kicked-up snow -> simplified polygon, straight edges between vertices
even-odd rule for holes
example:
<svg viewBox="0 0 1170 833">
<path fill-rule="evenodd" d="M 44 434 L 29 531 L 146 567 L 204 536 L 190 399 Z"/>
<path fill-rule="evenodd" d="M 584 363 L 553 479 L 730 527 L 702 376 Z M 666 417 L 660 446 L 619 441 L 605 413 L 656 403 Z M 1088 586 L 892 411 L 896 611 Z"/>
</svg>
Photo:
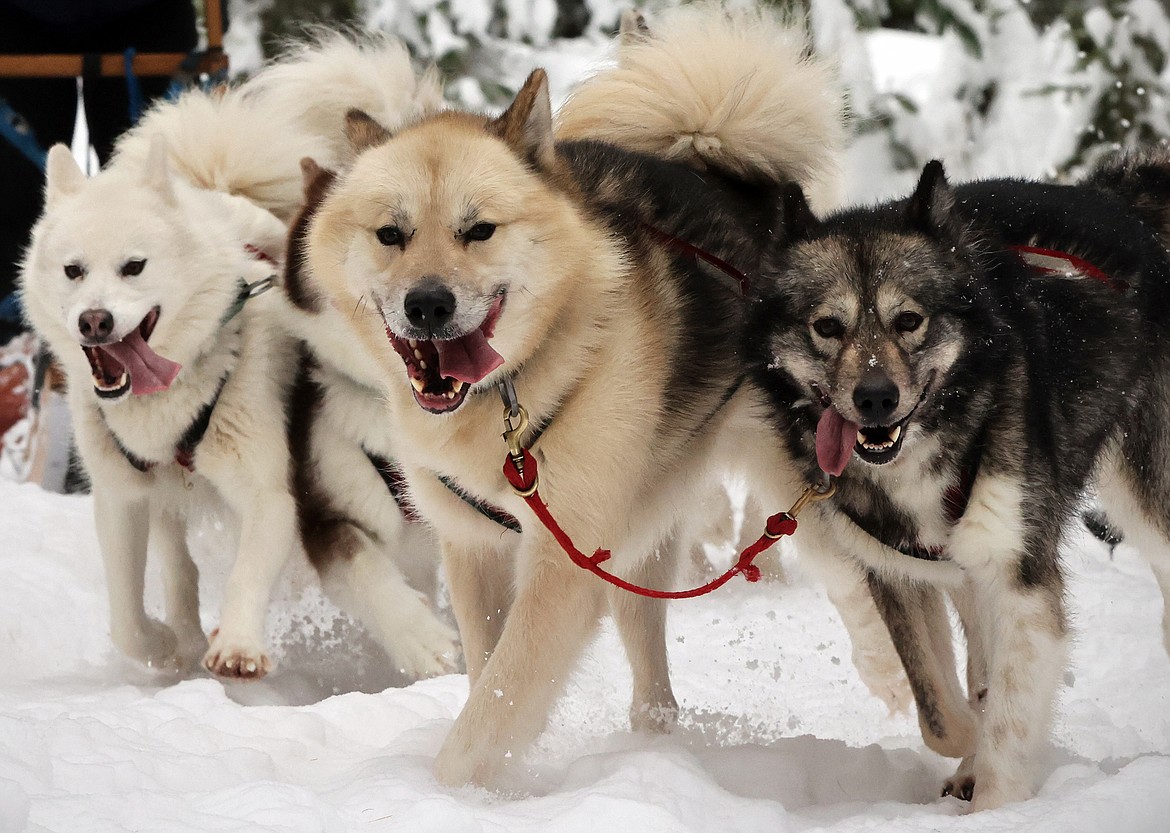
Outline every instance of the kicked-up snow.
<svg viewBox="0 0 1170 833">
<path fill-rule="evenodd" d="M 683 710 L 678 730 L 665 737 L 632 734 L 628 728 L 629 673 L 616 635 L 607 627 L 584 657 L 536 747 L 513 767 L 505 793 L 440 788 L 430 766 L 468 691 L 461 674 L 403 686 L 369 640 L 294 575 L 269 619 L 279 665 L 269 679 L 258 683 L 225 683 L 207 676 L 163 680 L 118 658 L 108 640 L 104 583 L 88 498 L 64 497 L 0 480 L 0 660 L 0 830 L 65 833 L 88 831 L 278 831 L 282 833 L 518 831 L 670 831 L 815 831 L 1034 831 L 1041 833 L 1165 833 L 1170 827 L 1170 663 L 1162 646 L 1159 597 L 1146 562 L 1123 544 L 1114 553 L 1083 533 L 1068 548 L 1074 645 L 1035 799 L 970 816 L 961 801 L 937 796 L 952 763 L 924 749 L 912 714 L 891 715 L 858 681 L 844 630 L 822 592 L 790 569 L 788 582 L 734 582 L 710 597 L 671 605 L 668 639 L 675 687 Z M 204 573 L 205 625 L 211 627 L 222 579 L 213 552 L 218 532 L 211 526 L 196 548 Z"/>
</svg>

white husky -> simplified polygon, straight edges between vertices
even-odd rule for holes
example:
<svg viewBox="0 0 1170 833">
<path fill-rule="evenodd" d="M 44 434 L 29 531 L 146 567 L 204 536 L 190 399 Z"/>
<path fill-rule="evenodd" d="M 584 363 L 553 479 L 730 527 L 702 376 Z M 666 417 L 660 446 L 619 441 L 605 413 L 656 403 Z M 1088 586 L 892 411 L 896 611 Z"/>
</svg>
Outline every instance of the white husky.
<svg viewBox="0 0 1170 833">
<path fill-rule="evenodd" d="M 332 37 L 295 53 L 244 86 L 218 96 L 194 92 L 155 108 L 121 144 L 109 169 L 87 181 L 63 145 L 49 152 L 45 213 L 35 227 L 22 272 L 22 293 L 30 320 L 66 369 L 78 446 L 92 481 L 97 530 L 109 587 L 112 639 L 122 652 L 152 667 L 182 669 L 199 660 L 216 675 L 247 678 L 263 677 L 271 665 L 264 643 L 264 621 L 273 584 L 300 539 L 286 413 L 297 368 L 297 342 L 280 327 L 280 290 L 263 294 L 283 260 L 287 222 L 301 203 L 300 159 L 307 155 L 337 165 L 344 111 L 351 106 L 370 108 L 383 123 L 393 124 L 438 101 L 438 88 L 430 78 L 416 79 L 403 47 L 388 39 L 357 43 Z M 381 535 L 371 545 L 313 559 L 328 585 L 364 619 L 405 672 L 416 676 L 447 669 L 455 652 L 453 633 L 406 583 L 391 557 L 404 523 L 392 501 L 369 499 L 367 510 Z M 239 520 L 240 537 L 218 624 L 207 643 L 199 618 L 197 571 L 186 545 L 188 518 L 227 507 Z M 166 623 L 151 620 L 142 604 L 147 543 L 164 568 Z M 315 473 L 328 494 L 336 466 Z M 302 465 L 325 457 L 310 443 Z"/>
</svg>

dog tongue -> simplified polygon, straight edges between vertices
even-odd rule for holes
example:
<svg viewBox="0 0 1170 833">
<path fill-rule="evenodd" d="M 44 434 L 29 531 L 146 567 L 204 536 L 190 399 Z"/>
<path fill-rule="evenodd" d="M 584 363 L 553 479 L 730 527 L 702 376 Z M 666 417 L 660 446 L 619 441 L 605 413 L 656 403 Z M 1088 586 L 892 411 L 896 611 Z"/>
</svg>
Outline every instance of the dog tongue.
<svg viewBox="0 0 1170 833">
<path fill-rule="evenodd" d="M 125 369 L 130 377 L 132 394 L 137 395 L 150 394 L 168 389 L 180 371 L 181 365 L 165 358 L 154 352 L 143 338 L 139 330 L 135 329 L 120 342 L 104 345 L 98 348 L 112 355 Z"/>
<path fill-rule="evenodd" d="M 481 330 L 477 329 L 457 339 L 432 341 L 438 351 L 439 371 L 441 375 L 470 384 L 477 382 L 505 363 L 503 357 L 489 345 L 488 337 Z"/>
<path fill-rule="evenodd" d="M 832 407 L 827 407 L 818 422 L 815 441 L 818 464 L 823 471 L 834 476 L 839 476 L 850 460 L 860 426 L 846 420 Z"/>
</svg>

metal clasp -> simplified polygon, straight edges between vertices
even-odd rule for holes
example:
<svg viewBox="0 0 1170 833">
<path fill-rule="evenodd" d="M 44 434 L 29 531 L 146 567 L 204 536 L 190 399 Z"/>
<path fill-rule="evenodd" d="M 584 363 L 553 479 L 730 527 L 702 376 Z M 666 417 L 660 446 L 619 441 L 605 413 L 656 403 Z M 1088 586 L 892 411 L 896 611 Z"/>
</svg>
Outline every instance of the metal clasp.
<svg viewBox="0 0 1170 833">
<path fill-rule="evenodd" d="M 813 484 L 807 485 L 787 514 L 795 519 L 802 510 L 810 503 L 828 499 L 834 495 L 836 490 L 835 482 L 830 477 L 826 484 Z"/>
<path fill-rule="evenodd" d="M 516 413 L 512 414 L 512 408 L 508 405 L 504 406 L 503 418 L 506 429 L 502 435 L 514 460 L 522 458 L 522 437 L 529 425 L 529 418 L 527 410 L 521 405 L 517 405 Z M 514 426 L 513 422 L 514 417 L 517 421 Z"/>
</svg>

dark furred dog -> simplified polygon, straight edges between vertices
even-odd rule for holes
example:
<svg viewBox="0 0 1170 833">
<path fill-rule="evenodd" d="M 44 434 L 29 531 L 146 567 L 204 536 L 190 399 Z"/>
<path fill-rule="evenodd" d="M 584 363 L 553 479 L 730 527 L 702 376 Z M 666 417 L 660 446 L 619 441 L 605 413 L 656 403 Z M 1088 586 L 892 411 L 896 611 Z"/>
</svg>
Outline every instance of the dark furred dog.
<svg viewBox="0 0 1170 833">
<path fill-rule="evenodd" d="M 1170 262 L 1170 160 L 1164 153 L 1109 162 L 1077 187 L 1001 179 L 950 187 L 938 162 L 927 165 L 912 198 L 817 219 L 795 186 L 786 192 L 783 228 L 750 319 L 748 345 L 753 376 L 770 397 L 775 426 L 808 477 L 835 474 L 838 492 L 809 515 L 842 552 L 855 556 L 869 571 L 871 588 L 910 677 L 927 745 L 965 761 L 944 791 L 971 797 L 979 810 L 1030 796 L 1034 749 L 1044 740 L 1064 662 L 1067 632 L 1059 549 L 1063 532 L 1093 476 L 1111 517 L 1140 546 L 1165 554 L 1170 528 L 1170 320 Z M 956 677 L 950 630 L 939 588 L 951 594 L 969 642 L 968 706 Z M 1170 590 L 1170 561 L 1154 564 L 1164 591 Z"/>
</svg>

